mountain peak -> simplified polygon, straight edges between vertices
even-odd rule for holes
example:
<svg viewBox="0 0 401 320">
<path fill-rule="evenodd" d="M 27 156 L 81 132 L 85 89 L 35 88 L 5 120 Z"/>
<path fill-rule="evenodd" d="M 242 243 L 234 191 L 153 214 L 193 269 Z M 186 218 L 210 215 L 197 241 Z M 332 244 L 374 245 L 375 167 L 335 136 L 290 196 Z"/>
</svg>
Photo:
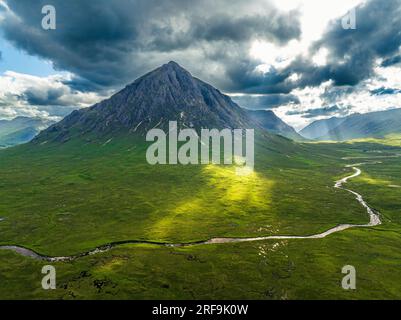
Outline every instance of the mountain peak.
<svg viewBox="0 0 401 320">
<path fill-rule="evenodd" d="M 190 74 L 187 70 L 174 61 L 171 61 L 166 64 L 163 65 L 159 68 L 155 70 L 161 70 L 166 72 L 170 72 L 183 73 Z"/>
<path fill-rule="evenodd" d="M 204 128 L 215 129 L 231 128 L 229 129 L 255 128 L 254 122 L 249 119 L 245 111 L 236 104 L 228 97 L 212 86 L 194 77 L 176 62 L 172 61 L 148 73 L 108 99 L 88 108 L 75 111 L 58 123 L 49 128 L 37 137 L 36 141 L 67 141 L 74 137 L 90 136 L 95 137 L 108 136 L 114 133 L 144 134 L 149 130 L 155 127 L 168 130 L 169 121 L 177 121 L 179 128 L 192 128 L 199 129 Z"/>
<path fill-rule="evenodd" d="M 169 61 L 166 65 L 176 68 L 180 68 L 183 69 L 177 62 L 173 61 Z"/>
</svg>

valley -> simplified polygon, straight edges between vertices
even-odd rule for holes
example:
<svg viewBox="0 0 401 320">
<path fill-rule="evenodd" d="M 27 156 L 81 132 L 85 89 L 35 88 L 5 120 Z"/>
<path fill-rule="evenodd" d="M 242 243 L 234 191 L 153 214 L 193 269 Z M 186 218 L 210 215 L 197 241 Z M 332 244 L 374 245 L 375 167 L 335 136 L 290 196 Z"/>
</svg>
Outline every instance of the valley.
<svg viewBox="0 0 401 320">
<path fill-rule="evenodd" d="M 170 62 L 141 77 L 109 98 L 88 108 L 79 109 L 38 134 L 32 141 L 0 151 L 0 293 L 0 299 L 384 299 L 401 298 L 400 269 L 401 197 L 400 178 L 401 145 L 397 136 L 336 142 L 294 141 L 284 136 L 299 137 L 292 129 L 270 112 L 250 113 L 210 85 L 194 77 L 176 63 Z M 169 132 L 169 120 L 177 120 L 177 129 L 193 128 L 197 133 L 205 129 L 251 129 L 254 134 L 254 169 L 240 173 L 238 164 L 216 164 L 197 161 L 190 165 L 149 164 L 146 155 L 153 141 L 146 141 L 147 132 L 155 128 Z M 341 286 L 342 268 L 347 265 L 356 266 L 358 290 L 346 291 Z M 56 290 L 41 289 L 42 267 L 49 264 L 57 270 Z"/>
<path fill-rule="evenodd" d="M 31 304 L 37 305 L 40 316 L 56 300 L 57 313 L 77 315 L 84 311 L 116 314 L 126 306 L 130 316 L 170 318 L 236 316 L 258 318 L 256 314 L 269 315 L 275 309 L 300 315 L 304 305 L 308 317 L 315 312 L 307 304 L 325 300 L 337 302 L 401 300 L 401 0 L 334 0 L 164 1 L 134 0 L 62 1 L 0 0 L 0 299 L 14 311 L 36 312 Z M 118 300 L 118 307 L 107 308 L 107 300 Z M 345 309 L 341 306 L 330 309 L 344 315 Z M 31 301 L 47 300 L 45 308 Z"/>
<path fill-rule="evenodd" d="M 257 166 L 253 177 L 237 177 L 232 166 L 169 166 L 148 168 L 144 160 L 146 146 L 131 139 L 112 141 L 106 145 L 101 141 L 88 144 L 84 150 L 73 142 L 65 144 L 61 155 L 58 144 L 41 146 L 40 150 L 29 145 L 3 150 L 1 161 L 1 216 L 6 218 L 0 225 L 0 245 L 19 245 L 50 256 L 76 255 L 100 247 L 97 252 L 72 261 L 53 261 L 58 273 L 58 289 L 53 291 L 43 291 L 40 286 L 42 262 L 10 251 L 0 250 L 0 272 L 3 285 L 0 296 L 12 295 L 16 298 L 105 298 L 218 299 L 241 298 L 272 299 L 311 298 L 398 298 L 398 284 L 390 279 L 399 276 L 398 266 L 401 258 L 397 253 L 401 223 L 398 215 L 400 208 L 398 201 L 400 189 L 387 187 L 399 182 L 399 158 L 390 156 L 400 151 L 398 147 L 361 142 L 349 144 L 297 144 L 272 136 L 268 139 L 258 134 L 255 153 Z M 382 164 L 365 164 L 361 175 L 348 180 L 346 187 L 362 194 L 369 205 L 380 213 L 383 226 L 347 230 L 317 239 L 281 239 L 274 236 L 318 234 L 342 224 L 364 225 L 368 219 L 366 211 L 355 199 L 355 195 L 333 188 L 334 182 L 354 173 L 345 165 L 373 160 L 376 156 Z M 157 243 L 187 243 L 203 241 L 217 236 L 221 238 L 272 237 L 261 241 L 187 246 L 161 246 Z M 341 267 L 347 264 L 355 264 L 359 275 L 357 292 L 346 292 L 340 287 Z M 111 250 L 101 251 L 103 244 L 122 242 Z M 28 161 L 35 165 L 33 170 L 22 170 Z M 277 150 L 265 149 L 266 141 L 276 146 Z M 136 238 L 138 243 L 123 243 Z M 161 193 L 150 190 L 166 190 Z M 17 197 L 27 202 L 16 201 Z"/>
<path fill-rule="evenodd" d="M 326 140 L 337 141 L 343 141 L 359 139 L 375 138 L 379 139 L 391 135 L 400 135 L 400 123 L 401 109 L 396 108 L 383 111 L 373 112 L 362 114 L 355 113 L 343 118 L 334 117 L 327 119 L 315 121 L 300 131 L 300 134 L 309 139 L 322 141 Z"/>
<path fill-rule="evenodd" d="M 321 239 L 335 233 L 340 232 L 352 228 L 361 228 L 378 226 L 382 223 L 380 219 L 380 214 L 373 211 L 373 209 L 368 206 L 361 195 L 351 190 L 346 189 L 342 186 L 351 179 L 359 176 L 363 172 L 355 166 L 360 166 L 366 164 L 376 164 L 382 162 L 370 162 L 352 165 L 345 166 L 348 167 L 352 167 L 355 171 L 355 173 L 336 182 L 335 188 L 343 189 L 355 195 L 357 200 L 362 206 L 366 208 L 369 215 L 369 223 L 364 225 L 357 225 L 343 224 L 326 231 L 322 233 L 308 236 L 283 235 L 249 238 L 213 238 L 208 240 L 195 242 L 172 244 L 174 243 L 160 243 L 148 241 L 132 240 L 127 240 L 103 245 L 90 251 L 73 256 L 65 257 L 52 257 L 44 256 L 26 248 L 18 246 L 0 246 L 0 250 L 10 250 L 23 256 L 51 262 L 70 261 L 86 256 L 102 253 L 110 250 L 120 245 L 129 244 L 146 244 L 173 247 L 184 247 L 196 245 L 220 244 L 233 243 L 250 242 L 270 240 Z"/>
</svg>

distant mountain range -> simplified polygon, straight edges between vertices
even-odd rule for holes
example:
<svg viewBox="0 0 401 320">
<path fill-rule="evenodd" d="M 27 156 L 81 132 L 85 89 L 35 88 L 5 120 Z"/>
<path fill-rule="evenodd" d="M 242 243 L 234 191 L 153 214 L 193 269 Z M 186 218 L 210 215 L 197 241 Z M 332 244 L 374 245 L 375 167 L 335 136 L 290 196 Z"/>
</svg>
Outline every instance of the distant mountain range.
<svg viewBox="0 0 401 320">
<path fill-rule="evenodd" d="M 12 120 L 0 120 L 0 148 L 8 147 L 30 141 L 39 142 L 52 141 L 65 142 L 75 137 L 84 137 L 90 140 L 109 135 L 125 133 L 144 135 L 147 131 L 156 127 L 167 130 L 169 121 L 177 121 L 180 128 L 193 128 L 197 129 L 206 128 L 248 128 L 263 129 L 270 133 L 283 136 L 290 139 L 300 141 L 308 139 L 315 140 L 330 140 L 339 141 L 371 137 L 380 138 L 393 133 L 401 133 L 401 109 L 396 109 L 363 114 L 356 114 L 342 118 L 334 117 L 329 119 L 315 121 L 303 129 L 298 133 L 291 127 L 269 110 L 249 110 L 241 107 L 232 101 L 230 97 L 221 93 L 218 89 L 194 77 L 186 70 L 174 62 L 170 62 L 141 77 L 110 98 L 91 107 L 74 111 L 58 123 L 36 118 L 18 117 Z"/>
<path fill-rule="evenodd" d="M 300 140 L 304 140 L 306 139 L 296 132 L 295 129 L 290 126 L 283 121 L 277 116 L 276 116 L 274 112 L 269 110 L 248 110 L 249 117 L 254 121 L 258 123 L 258 124 L 269 132 L 276 134 L 281 135 L 290 139 L 299 141 Z"/>
<path fill-rule="evenodd" d="M 45 129 L 55 122 L 38 118 L 22 117 L 18 117 L 11 120 L 0 120 L 0 148 L 8 147 L 28 142 L 37 135 L 40 131 Z"/>
<path fill-rule="evenodd" d="M 299 130 L 299 134 L 308 139 L 317 139 L 322 136 L 326 134 L 331 130 L 338 126 L 340 124 L 346 119 L 344 118 L 333 117 L 329 119 L 315 121 L 300 131 Z"/>
<path fill-rule="evenodd" d="M 218 128 L 248 128 L 263 129 L 272 134 L 283 136 L 290 139 L 300 141 L 308 139 L 340 141 L 371 137 L 380 138 L 393 133 L 401 133 L 401 108 L 364 114 L 356 114 L 341 118 L 336 117 L 313 122 L 298 133 L 270 110 L 247 110 L 233 102 L 231 98 L 212 86 L 194 77 L 186 70 L 174 62 L 170 62 L 141 77 L 111 97 L 91 107 L 74 111 L 60 122 L 54 124 L 48 121 L 35 118 L 19 117 L 9 121 L 0 119 L 0 149 L 30 141 L 38 143 L 50 141 L 65 142 L 75 137 L 83 137 L 88 140 L 119 134 L 137 134 L 144 135 L 149 130 L 156 127 L 167 130 L 169 121 L 177 121 L 180 128 Z"/>
<path fill-rule="evenodd" d="M 317 140 L 325 140 L 342 141 L 354 139 L 367 138 L 371 137 L 376 138 L 381 138 L 389 134 L 397 133 L 401 133 L 401 109 L 393 109 L 391 110 L 375 112 L 363 114 L 355 114 L 342 118 L 336 118 L 336 117 L 325 120 L 318 120 L 309 125 L 299 132 L 305 138 Z"/>
<path fill-rule="evenodd" d="M 169 121 L 177 121 L 180 128 L 192 128 L 196 129 L 207 128 L 233 128 L 262 128 L 273 133 L 282 135 L 292 138 L 300 138 L 293 129 L 277 118 L 273 112 L 263 111 L 251 112 L 241 108 L 228 97 L 212 86 L 194 77 L 186 70 L 174 62 L 170 62 L 141 77 L 110 98 L 91 107 L 74 111 L 58 123 L 53 125 L 38 135 L 33 141 L 39 143 L 50 141 L 65 142 L 75 137 L 80 137 L 89 140 L 119 134 L 133 133 L 143 135 L 149 130 L 156 127 L 167 130 Z"/>
</svg>

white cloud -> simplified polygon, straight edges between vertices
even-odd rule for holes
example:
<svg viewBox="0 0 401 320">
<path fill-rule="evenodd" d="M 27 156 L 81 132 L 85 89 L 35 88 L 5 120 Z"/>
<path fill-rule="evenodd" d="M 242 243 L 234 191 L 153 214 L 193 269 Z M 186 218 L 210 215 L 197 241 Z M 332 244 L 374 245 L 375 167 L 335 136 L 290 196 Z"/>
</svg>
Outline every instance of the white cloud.
<svg viewBox="0 0 401 320">
<path fill-rule="evenodd" d="M 287 66 L 299 55 L 307 55 L 309 47 L 313 42 L 318 40 L 322 37 L 323 33 L 331 20 L 344 16 L 348 11 L 364 1 L 365 0 L 274 0 L 273 3 L 279 8 L 284 11 L 299 10 L 301 13 L 301 24 L 302 32 L 301 39 L 297 40 L 292 40 L 284 46 L 280 47 L 271 42 L 256 40 L 250 49 L 251 56 L 261 61 L 264 70 L 269 70 L 271 66 L 279 69 Z M 315 57 L 316 64 L 324 66 L 328 51 L 323 51 Z"/>
<path fill-rule="evenodd" d="M 322 96 L 328 87 L 332 86 L 332 80 L 324 83 L 318 87 L 307 87 L 303 89 L 297 89 L 292 92 L 298 98 L 300 102 L 298 105 L 288 104 L 275 109 L 276 114 L 289 124 L 298 130 L 301 129 L 309 123 L 312 120 L 304 118 L 302 113 L 308 110 L 320 108 L 326 104 L 322 98 Z"/>
<path fill-rule="evenodd" d="M 295 106 L 290 104 L 279 107 L 275 111 L 282 119 L 297 129 L 301 129 L 308 124 L 313 121 L 334 116 L 344 116 L 353 113 L 365 113 L 391 109 L 396 108 L 401 108 L 401 93 L 374 95 L 371 91 L 383 88 L 401 90 L 401 74 L 398 67 L 376 67 L 375 71 L 377 75 L 369 79 L 354 87 L 334 87 L 331 81 L 324 83 L 318 87 L 299 89 L 293 91 L 292 93 L 299 98 L 300 104 Z M 336 105 L 339 109 L 338 111 L 324 115 L 307 118 L 304 112 L 315 109 L 327 108 Z M 335 97 L 331 100 L 327 98 L 331 93 L 335 93 Z"/>
<path fill-rule="evenodd" d="M 274 37 L 256 37 L 254 29 L 250 38 L 247 34 L 243 37 L 250 40 L 225 42 L 219 46 L 217 40 L 207 41 L 201 37 L 194 48 L 192 37 L 183 37 L 183 44 L 179 41 L 192 24 L 183 16 L 174 16 L 175 11 L 170 12 L 171 28 L 163 28 L 166 22 L 157 20 L 155 26 L 166 31 L 165 37 L 157 38 L 166 48 L 160 51 L 142 51 L 121 63 L 110 62 L 106 59 L 106 69 L 99 69 L 99 63 L 93 62 L 93 54 L 87 57 L 87 70 L 99 75 L 101 79 L 111 76 L 120 79 L 119 73 L 126 75 L 127 67 L 130 71 L 129 77 L 143 72 L 142 68 L 172 59 L 179 61 L 197 76 L 221 88 L 239 92 L 249 85 L 247 81 L 231 90 L 231 82 L 247 76 L 245 67 L 234 73 L 232 80 L 225 64 L 229 60 L 231 66 L 236 66 L 236 62 L 243 57 L 246 65 L 250 54 L 252 69 L 255 61 L 261 62 L 254 72 L 256 80 L 260 73 L 265 73 L 272 69 L 281 70 L 290 65 L 300 54 L 319 67 L 327 64 L 327 58 L 332 52 L 323 48 L 312 57 L 307 56 L 312 43 L 321 38 L 331 20 L 340 18 L 352 8 L 364 2 L 363 0 L 272 0 L 280 11 L 292 16 L 292 10 L 299 10 L 300 14 L 302 34 L 299 39 L 289 36 L 290 41 L 285 44 Z M 282 118 L 297 128 L 301 128 L 311 121 L 325 117 L 321 115 L 307 119 L 302 112 L 315 109 L 328 108 L 336 104 L 343 114 L 349 112 L 365 112 L 400 107 L 401 94 L 372 95 L 370 91 L 383 87 L 401 89 L 401 81 L 399 67 L 375 68 L 376 75 L 348 90 L 334 86 L 330 81 L 313 88 L 309 87 L 294 90 L 290 93 L 300 99 L 300 105 L 288 104 L 275 109 Z M 71 74 L 60 74 L 55 76 L 37 77 L 7 71 L 0 79 L 0 117 L 9 117 L 29 113 L 45 117 L 51 117 L 55 115 L 52 111 L 67 106 L 78 108 L 88 106 L 104 98 L 95 93 L 76 92 L 62 82 L 71 79 Z M 237 17 L 266 14 L 273 9 L 269 1 L 253 1 L 245 3 L 234 1 L 230 11 L 223 5 L 216 7 L 218 17 L 226 15 Z M 56 105 L 44 107 L 43 103 L 34 104 L 49 98 L 49 92 L 56 90 L 60 96 L 55 99 Z M 288 79 L 291 84 L 302 79 L 302 71 L 294 71 Z M 235 38 L 217 23 L 215 29 L 222 31 L 222 36 Z M 76 59 L 74 47 L 71 66 L 82 59 L 82 54 Z M 341 93 L 332 95 L 336 98 L 329 102 L 326 95 L 332 91 Z M 98 72 L 101 70 L 112 70 L 110 63 L 122 72 Z M 202 13 L 203 5 L 190 10 Z M 170 39 L 165 39 L 171 30 L 176 31 Z M 133 67 L 132 61 L 141 61 L 140 65 Z M 335 61 L 341 65 L 342 56 Z M 169 47 L 174 40 L 177 42 L 175 46 Z M 90 52 L 83 44 L 85 53 Z M 208 36 L 217 36 L 215 31 Z M 298 22 L 295 18 L 290 26 Z M 205 59 L 205 52 L 211 58 Z M 150 35 L 146 34 L 146 43 Z M 78 72 L 74 68 L 66 69 Z M 184 42 L 189 39 L 189 46 Z M 26 91 L 30 92 L 31 96 L 27 96 Z M 341 114 L 333 112 L 332 116 Z M 107 56 L 99 53 L 99 57 Z M 203 30 L 202 34 L 209 34 Z M 0 0 L 0 5 L 5 1 Z"/>
<path fill-rule="evenodd" d="M 280 46 L 276 44 L 264 41 L 258 40 L 252 44 L 250 51 L 250 55 L 252 58 L 260 60 L 262 63 L 259 69 L 264 70 L 269 70 L 271 66 L 277 69 L 282 69 L 290 65 L 291 62 L 302 52 L 304 52 L 307 48 L 303 46 L 303 44 L 297 40 L 292 40 L 288 42 L 285 46 Z"/>
<path fill-rule="evenodd" d="M 89 106 L 104 98 L 93 92 L 86 93 L 74 91 L 68 86 L 63 83 L 71 79 L 72 75 L 68 73 L 46 76 L 48 77 L 41 77 L 18 73 L 11 71 L 6 71 L 0 78 L 0 119 L 9 119 L 18 116 L 40 117 L 55 120 L 60 120 L 60 113 L 58 109 L 71 110 Z"/>
<path fill-rule="evenodd" d="M 315 40 L 318 40 L 321 36 L 330 20 L 343 16 L 352 8 L 366 1 L 364 0 L 288 0 L 274 0 L 275 5 L 281 9 L 287 11 L 298 9 L 302 12 L 301 18 L 302 28 L 302 37 L 303 41 L 310 43 Z"/>
<path fill-rule="evenodd" d="M 327 57 L 329 53 L 329 51 L 325 48 L 321 48 L 315 55 L 312 59 L 313 63 L 317 65 L 318 66 L 323 66 L 327 64 Z"/>
<path fill-rule="evenodd" d="M 282 119 L 297 129 L 301 129 L 312 121 L 333 116 L 342 116 L 352 113 L 364 113 L 395 108 L 401 108 L 401 93 L 374 95 L 370 91 L 381 88 L 401 89 L 401 75 L 399 66 L 389 67 L 379 67 L 381 61 L 377 61 L 374 75 L 370 78 L 353 87 L 334 87 L 331 81 L 324 83 L 317 87 L 309 87 L 294 90 L 290 93 L 299 98 L 300 105 L 287 104 L 274 110 Z M 282 47 L 266 42 L 255 42 L 250 51 L 253 57 L 260 60 L 262 64 L 260 70 L 266 71 L 272 68 L 280 69 L 285 67 L 299 55 L 308 56 L 310 45 L 320 39 L 331 21 L 335 19 L 339 19 L 355 7 L 367 1 L 365 0 L 274 0 L 275 4 L 282 10 L 289 11 L 299 9 L 301 14 L 302 37 L 298 40 L 294 40 Z M 323 66 L 327 64 L 328 50 L 324 48 L 318 51 L 311 59 L 316 66 Z M 325 108 L 335 110 L 334 106 L 338 107 L 339 111 L 306 118 L 306 111 Z M 295 82 L 298 76 L 294 74 L 289 79 Z M 326 98 L 333 93 L 331 102 Z"/>
</svg>

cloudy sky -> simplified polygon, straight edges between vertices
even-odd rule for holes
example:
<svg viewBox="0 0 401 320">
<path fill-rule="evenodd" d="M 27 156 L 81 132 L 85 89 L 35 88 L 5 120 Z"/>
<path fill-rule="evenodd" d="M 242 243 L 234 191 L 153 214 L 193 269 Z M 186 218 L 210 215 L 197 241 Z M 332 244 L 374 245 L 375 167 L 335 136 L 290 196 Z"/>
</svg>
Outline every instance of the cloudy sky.
<svg viewBox="0 0 401 320">
<path fill-rule="evenodd" d="M 9 119 L 19 115 L 59 119 L 74 109 L 92 105 L 133 81 L 142 74 L 171 60 L 176 61 L 196 76 L 212 84 L 233 97 L 241 106 L 256 109 L 272 109 L 286 121 L 298 129 L 317 119 L 401 107 L 401 0 L 196 0 L 99 0 L 93 1 L 71 0 L 0 0 L 0 119 Z M 43 6 L 51 4 L 56 8 L 56 30 L 44 30 L 41 25 Z M 355 8 L 357 29 L 343 29 L 342 18 Z"/>
</svg>

